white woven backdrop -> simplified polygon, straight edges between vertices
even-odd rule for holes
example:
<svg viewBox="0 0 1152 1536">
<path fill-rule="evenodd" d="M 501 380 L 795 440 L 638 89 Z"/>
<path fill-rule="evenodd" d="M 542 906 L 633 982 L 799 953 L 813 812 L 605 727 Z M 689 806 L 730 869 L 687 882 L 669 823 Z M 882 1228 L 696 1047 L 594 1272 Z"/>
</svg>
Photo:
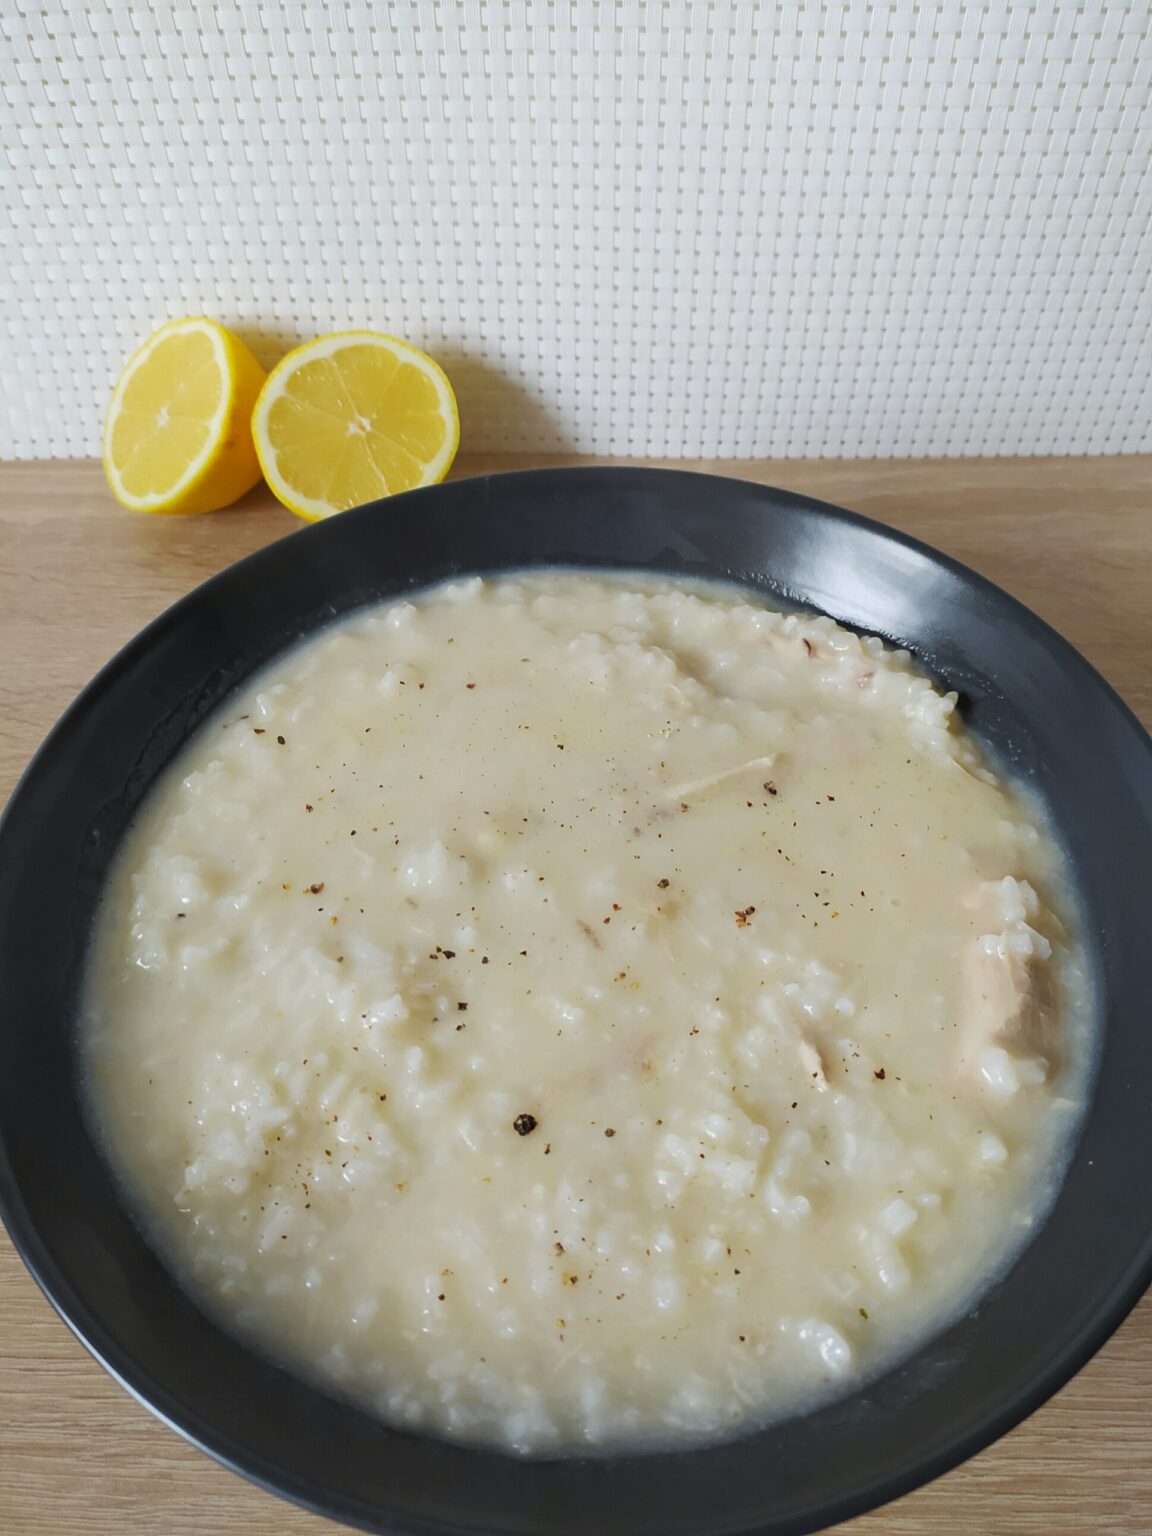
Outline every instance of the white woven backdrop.
<svg viewBox="0 0 1152 1536">
<path fill-rule="evenodd" d="M 0 203 L 0 451 L 5 457 L 96 453 L 102 410 L 121 360 L 159 322 L 205 312 L 238 329 L 268 362 L 297 340 L 359 324 L 403 335 L 436 354 L 458 386 L 466 447 L 676 456 L 850 456 L 1139 451 L 1152 448 L 1152 12 L 1149 0 L 806 0 L 802 4 L 401 0 L 385 3 L 0 0 L 0 155 L 6 159 Z"/>
</svg>

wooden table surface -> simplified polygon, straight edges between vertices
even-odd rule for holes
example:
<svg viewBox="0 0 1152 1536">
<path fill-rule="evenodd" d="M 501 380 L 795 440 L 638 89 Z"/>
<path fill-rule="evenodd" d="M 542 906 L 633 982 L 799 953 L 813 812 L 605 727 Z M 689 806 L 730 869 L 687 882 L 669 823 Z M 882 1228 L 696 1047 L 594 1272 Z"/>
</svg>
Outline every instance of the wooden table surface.
<svg viewBox="0 0 1152 1536">
<path fill-rule="evenodd" d="M 1152 724 L 1152 456 L 1102 459 L 804 462 L 687 465 L 796 489 L 852 508 L 923 538 L 996 580 L 1061 630 L 1119 690 L 1147 724 Z M 261 490 L 223 513 L 182 520 L 128 514 L 113 503 L 94 464 L 0 465 L 0 801 L 58 714 L 104 661 L 162 608 L 228 563 L 299 526 Z M 187 1445 L 113 1384 L 61 1323 L 0 1234 L 0 1532 L 10 1536 L 317 1536 L 336 1528 L 258 1491 Z M 1064 1391 L 999 1443 L 925 1489 L 839 1528 L 848 1536 L 1149 1536 L 1152 1531 L 1152 1298 L 1149 1294 L 1106 1347 Z M 459 462 L 457 475 L 567 461 L 472 456 Z"/>
</svg>

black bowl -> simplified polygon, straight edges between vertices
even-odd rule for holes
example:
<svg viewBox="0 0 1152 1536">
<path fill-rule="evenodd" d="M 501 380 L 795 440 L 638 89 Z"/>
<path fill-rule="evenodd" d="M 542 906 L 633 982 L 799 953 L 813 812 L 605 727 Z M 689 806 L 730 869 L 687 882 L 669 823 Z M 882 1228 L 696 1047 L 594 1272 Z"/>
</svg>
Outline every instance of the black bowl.
<svg viewBox="0 0 1152 1536">
<path fill-rule="evenodd" d="M 960 565 L 863 519 L 792 495 L 728 479 L 640 469 L 541 471 L 460 481 L 347 514 L 269 546 L 208 582 L 156 621 L 101 672 L 52 732 L 15 794 L 0 831 L 0 1206 L 15 1243 L 50 1299 L 97 1358 L 153 1411 L 224 1463 L 300 1503 L 372 1531 L 623 1536 L 813 1531 L 913 1488 L 988 1444 L 1060 1388 L 1116 1327 L 1152 1277 L 1152 1227 L 1146 1193 L 1152 1186 L 1152 950 L 1147 937 L 1152 851 L 1152 744 L 1122 702 L 1076 652 L 1024 607 Z M 295 637 L 356 606 L 452 575 L 555 563 L 648 569 L 729 579 L 901 642 L 964 696 L 968 724 L 1036 787 L 1068 849 L 1086 919 L 1086 942 L 1102 1000 L 1103 1040 L 1095 1089 L 1077 1150 L 1050 1215 L 1024 1253 L 975 1310 L 889 1373 L 829 1407 L 717 1447 L 655 1455 L 531 1462 L 397 1432 L 308 1386 L 220 1331 L 174 1283 L 129 1216 L 82 1117 L 73 1036 L 78 973 L 108 861 L 142 796 L 183 740 L 231 688 Z"/>
</svg>

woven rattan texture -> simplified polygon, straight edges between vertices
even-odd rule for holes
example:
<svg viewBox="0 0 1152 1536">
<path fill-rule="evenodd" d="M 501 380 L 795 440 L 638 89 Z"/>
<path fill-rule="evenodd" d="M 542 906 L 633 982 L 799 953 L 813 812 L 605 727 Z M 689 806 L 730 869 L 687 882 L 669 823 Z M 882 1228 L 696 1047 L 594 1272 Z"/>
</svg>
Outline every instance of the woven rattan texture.
<svg viewBox="0 0 1152 1536">
<path fill-rule="evenodd" d="M 269 362 L 298 339 L 361 324 L 403 335 L 434 352 L 458 386 L 466 447 L 676 456 L 823 456 L 1106 453 L 1152 449 L 1152 7 L 1147 0 L 846 0 L 842 3 L 548 3 L 536 0 L 402 0 L 373 4 L 0 0 L 0 141 L 6 161 L 0 193 L 0 307 L 4 323 L 0 450 L 7 457 L 97 452 L 103 406 L 122 359 L 158 322 L 203 312 L 237 328 Z"/>
</svg>

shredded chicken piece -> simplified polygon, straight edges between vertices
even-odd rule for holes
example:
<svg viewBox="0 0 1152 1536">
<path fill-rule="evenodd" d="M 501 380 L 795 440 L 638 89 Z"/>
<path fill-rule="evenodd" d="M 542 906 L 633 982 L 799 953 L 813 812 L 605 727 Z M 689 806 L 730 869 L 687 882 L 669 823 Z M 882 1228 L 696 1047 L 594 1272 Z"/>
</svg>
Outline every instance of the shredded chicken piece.
<svg viewBox="0 0 1152 1536">
<path fill-rule="evenodd" d="M 802 1064 L 806 1072 L 813 1079 L 818 1090 L 822 1092 L 827 1090 L 828 1084 L 823 1060 L 818 1050 L 809 1042 L 802 1039 L 799 1043 L 799 1052 Z"/>
<path fill-rule="evenodd" d="M 776 755 L 769 755 L 754 758 L 733 767 L 681 784 L 664 791 L 670 800 L 682 800 L 687 796 L 701 793 L 751 769 L 762 771 L 772 768 L 776 761 Z"/>
<path fill-rule="evenodd" d="M 1037 915 L 1038 904 L 1030 887 L 1021 886 L 1027 908 L 1026 916 L 1006 921 L 999 908 L 999 884 L 981 885 L 971 901 L 987 929 L 968 944 L 965 960 L 960 1025 L 960 1059 L 965 1070 L 979 1072 L 982 1052 L 997 1047 L 1019 1062 L 1030 1058 L 1044 1062 L 1050 1074 L 1058 1065 L 1059 1050 L 1056 1007 L 1048 941 L 1028 924 L 1027 918 Z M 1024 945 L 1013 944 L 1012 939 L 1023 937 Z"/>
</svg>

